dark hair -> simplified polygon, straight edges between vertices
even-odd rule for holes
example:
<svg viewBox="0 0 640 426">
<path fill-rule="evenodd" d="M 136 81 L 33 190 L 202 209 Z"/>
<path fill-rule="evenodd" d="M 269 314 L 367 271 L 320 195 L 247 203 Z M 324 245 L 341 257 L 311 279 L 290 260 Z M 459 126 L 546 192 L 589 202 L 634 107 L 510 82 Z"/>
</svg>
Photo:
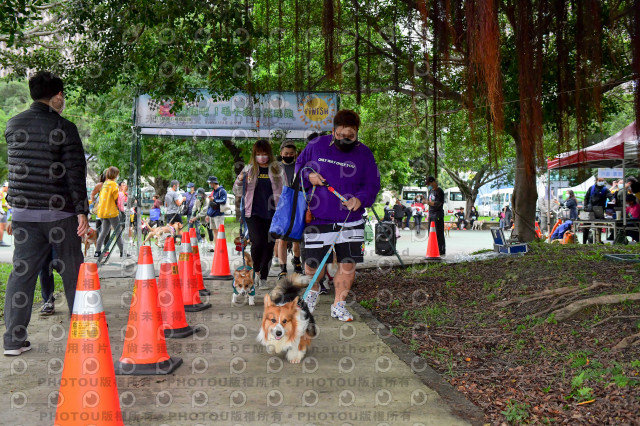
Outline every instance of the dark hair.
<svg viewBox="0 0 640 426">
<path fill-rule="evenodd" d="M 48 100 L 59 93 L 64 91 L 64 86 L 61 79 L 49 71 L 39 71 L 29 79 L 29 83 L 30 95 L 33 100 Z"/>
<path fill-rule="evenodd" d="M 334 129 L 340 126 L 349 127 L 355 128 L 357 130 L 360 126 L 360 120 L 359 116 L 355 111 L 349 110 L 341 110 L 336 113 L 334 118 L 333 125 Z"/>
<path fill-rule="evenodd" d="M 637 179 L 636 178 L 631 176 L 626 179 L 626 183 L 636 183 L 637 181 Z"/>
<path fill-rule="evenodd" d="M 427 184 L 431 183 L 435 181 L 436 181 L 435 177 L 431 176 L 429 176 L 426 181 Z"/>
<path fill-rule="evenodd" d="M 174 179 L 175 180 L 171 180 L 170 185 L 170 187 L 172 187 L 179 184 L 179 181 Z"/>
<path fill-rule="evenodd" d="M 637 203 L 637 201 L 635 195 L 631 194 L 627 194 L 626 197 L 626 201 L 627 203 L 632 202 Z"/>
<path fill-rule="evenodd" d="M 106 181 L 106 177 L 105 172 L 102 172 L 99 177 L 99 181 L 100 183 L 104 183 Z"/>
<path fill-rule="evenodd" d="M 568 196 L 569 194 L 569 199 L 571 199 L 576 198 L 575 194 L 573 190 L 567 190 Z"/>
</svg>

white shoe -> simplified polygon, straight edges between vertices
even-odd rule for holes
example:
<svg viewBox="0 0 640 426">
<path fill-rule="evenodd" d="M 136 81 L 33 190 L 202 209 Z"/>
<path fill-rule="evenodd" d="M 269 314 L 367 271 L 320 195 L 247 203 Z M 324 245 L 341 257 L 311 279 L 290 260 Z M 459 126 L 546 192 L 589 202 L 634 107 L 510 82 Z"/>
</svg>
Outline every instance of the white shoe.
<svg viewBox="0 0 640 426">
<path fill-rule="evenodd" d="M 305 300 L 306 303 L 309 309 L 310 313 L 313 313 L 316 307 L 318 296 L 319 293 L 316 291 L 310 290 Z"/>
<path fill-rule="evenodd" d="M 409 227 L 405 227 L 404 229 L 405 231 L 409 231 L 411 229 Z"/>
<path fill-rule="evenodd" d="M 17 349 L 5 349 L 4 351 L 4 355 L 7 356 L 18 356 L 22 354 L 24 352 L 31 350 L 32 348 L 29 341 L 24 341 L 23 346 Z"/>
<path fill-rule="evenodd" d="M 275 257 L 272 260 L 272 267 L 280 267 L 280 265 L 279 258 Z"/>
<path fill-rule="evenodd" d="M 336 305 L 331 305 L 331 316 L 340 320 L 341 321 L 348 322 L 353 321 L 353 317 L 351 313 L 347 310 L 346 306 L 346 302 L 342 301 L 337 303 Z"/>
</svg>

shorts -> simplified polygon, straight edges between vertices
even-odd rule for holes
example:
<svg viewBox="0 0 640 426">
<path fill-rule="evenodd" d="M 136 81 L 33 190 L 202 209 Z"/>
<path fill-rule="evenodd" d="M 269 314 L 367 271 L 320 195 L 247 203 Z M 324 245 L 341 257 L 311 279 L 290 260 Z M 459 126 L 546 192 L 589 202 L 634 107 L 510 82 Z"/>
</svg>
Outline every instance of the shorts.
<svg viewBox="0 0 640 426">
<path fill-rule="evenodd" d="M 182 223 L 183 220 L 181 215 L 178 213 L 174 213 L 176 214 L 167 214 L 167 220 L 168 224 L 171 224 L 179 222 Z"/>
<path fill-rule="evenodd" d="M 220 226 L 224 224 L 224 220 L 225 216 L 223 215 L 219 215 L 221 216 L 215 216 L 210 218 L 210 223 L 213 223 L 214 227 L 213 226 L 212 230 L 218 231 Z"/>
<path fill-rule="evenodd" d="M 8 212 L 3 212 L 5 213 L 0 213 L 0 223 L 7 223 L 8 221 Z"/>
<path fill-rule="evenodd" d="M 307 226 L 304 231 L 304 247 L 303 255 L 306 264 L 313 268 L 317 268 L 328 251 L 339 232 L 342 224 L 324 224 Z M 364 220 L 347 222 L 334 247 L 338 263 L 362 263 L 364 254 L 365 243 L 364 236 Z M 331 254 L 326 263 L 332 262 L 332 255 Z"/>
</svg>

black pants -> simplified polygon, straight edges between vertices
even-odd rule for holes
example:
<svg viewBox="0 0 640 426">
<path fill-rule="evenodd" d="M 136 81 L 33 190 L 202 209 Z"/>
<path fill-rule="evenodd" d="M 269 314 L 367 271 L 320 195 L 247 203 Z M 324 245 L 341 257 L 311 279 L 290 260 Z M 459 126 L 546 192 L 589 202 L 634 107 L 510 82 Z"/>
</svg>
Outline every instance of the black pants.
<svg viewBox="0 0 640 426">
<path fill-rule="evenodd" d="M 53 296 L 55 283 L 54 284 L 54 279 L 53 270 L 58 270 L 57 261 L 58 263 L 57 255 L 52 247 L 50 247 L 50 253 L 46 258 L 44 262 L 43 266 L 39 274 L 40 279 L 41 291 L 41 295 L 44 302 L 48 301 L 51 296 Z"/>
<path fill-rule="evenodd" d="M 431 230 L 430 229 L 430 224 L 432 221 L 435 222 L 435 227 L 438 244 L 440 255 L 444 255 L 446 250 L 445 238 L 444 233 L 444 217 L 437 217 L 429 216 L 428 219 L 429 225 L 427 229 Z"/>
<path fill-rule="evenodd" d="M 271 220 L 255 216 L 246 217 L 246 221 L 249 233 L 249 237 L 251 242 L 251 254 L 255 271 L 260 274 L 260 279 L 267 279 L 274 248 L 275 244 L 275 240 L 269 236 L 269 229 L 271 224 Z"/>
<path fill-rule="evenodd" d="M 81 239 L 77 235 L 78 220 L 76 215 L 69 218 L 52 222 L 25 222 L 13 221 L 13 228 L 15 249 L 13 256 L 13 267 L 6 286 L 5 317 L 4 349 L 16 349 L 22 347 L 23 343 L 27 338 L 27 330 L 30 320 L 37 277 L 47 259 L 51 253 L 50 247 L 54 248 L 58 257 L 57 265 L 63 281 L 68 306 L 70 313 L 73 307 L 79 270 L 84 258 L 81 249 Z"/>
</svg>

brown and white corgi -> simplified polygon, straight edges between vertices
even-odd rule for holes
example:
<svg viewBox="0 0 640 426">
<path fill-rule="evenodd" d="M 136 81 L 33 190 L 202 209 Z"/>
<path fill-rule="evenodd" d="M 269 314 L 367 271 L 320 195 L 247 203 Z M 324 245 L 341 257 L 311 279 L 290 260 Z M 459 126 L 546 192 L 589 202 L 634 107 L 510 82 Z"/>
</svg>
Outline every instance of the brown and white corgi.
<svg viewBox="0 0 640 426">
<path fill-rule="evenodd" d="M 312 338 L 316 336 L 316 326 L 315 321 L 304 301 L 299 304 L 309 279 L 297 274 L 292 274 L 279 281 L 276 287 L 264 297 L 264 313 L 261 328 L 256 340 L 263 345 L 270 354 L 277 354 L 285 352 L 287 360 L 292 363 L 300 363 L 311 343 Z"/>
<path fill-rule="evenodd" d="M 255 289 L 253 275 L 254 275 L 252 258 L 249 253 L 245 251 L 244 255 L 245 261 L 245 265 L 238 268 L 234 271 L 234 277 L 232 283 L 233 292 L 232 299 L 232 305 L 237 302 L 239 297 L 244 297 L 248 298 L 248 304 L 251 306 L 255 305 L 254 296 L 255 298 Z"/>
</svg>

